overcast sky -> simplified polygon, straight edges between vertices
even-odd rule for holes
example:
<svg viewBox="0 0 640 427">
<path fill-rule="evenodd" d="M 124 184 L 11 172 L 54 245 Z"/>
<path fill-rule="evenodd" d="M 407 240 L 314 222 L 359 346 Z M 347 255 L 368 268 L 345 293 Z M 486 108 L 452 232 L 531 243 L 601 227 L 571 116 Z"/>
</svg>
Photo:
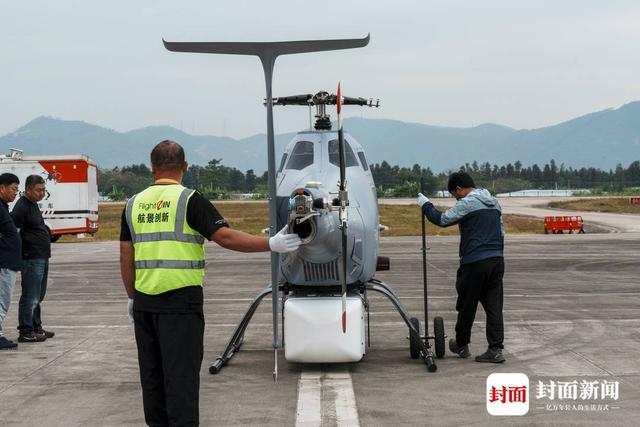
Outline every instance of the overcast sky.
<svg viewBox="0 0 640 427">
<path fill-rule="evenodd" d="M 282 57 L 277 61 L 273 95 L 307 93 L 325 89 L 333 91 L 341 79 L 344 95 L 381 98 L 382 108 L 374 112 L 352 107 L 346 114 L 438 125 L 468 127 L 491 122 L 518 128 L 533 128 L 554 124 L 589 112 L 623 105 L 640 97 L 640 1 L 591 0 L 479 1 L 345 1 L 258 0 L 254 1 L 82 0 L 0 0 L 0 136 L 41 115 L 84 121 L 122 131 L 153 125 L 171 125 L 192 133 L 242 137 L 265 132 L 264 83 L 258 59 L 249 57 L 172 53 L 165 50 L 160 39 L 175 41 L 265 41 L 361 37 L 371 32 L 371 43 L 363 49 Z M 309 124 L 305 107 L 275 108 L 276 132 L 293 131 Z"/>
</svg>

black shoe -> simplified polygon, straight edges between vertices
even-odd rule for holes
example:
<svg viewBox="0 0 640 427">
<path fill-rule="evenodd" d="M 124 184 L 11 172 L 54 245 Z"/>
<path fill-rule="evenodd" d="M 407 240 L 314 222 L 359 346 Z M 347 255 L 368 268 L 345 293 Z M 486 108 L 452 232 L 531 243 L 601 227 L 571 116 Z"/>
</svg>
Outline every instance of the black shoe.
<svg viewBox="0 0 640 427">
<path fill-rule="evenodd" d="M 47 338 L 44 333 L 40 334 L 39 334 L 35 332 L 30 332 L 32 333 L 25 334 L 21 334 L 18 339 L 18 342 L 26 343 L 35 342 L 42 342 L 46 340 Z"/>
<path fill-rule="evenodd" d="M 486 352 L 480 355 L 475 358 L 476 362 L 495 363 L 502 363 L 506 360 L 503 355 L 501 349 L 493 349 L 489 348 Z"/>
<path fill-rule="evenodd" d="M 37 332 L 36 330 L 36 334 L 44 334 L 47 339 L 52 338 L 55 336 L 55 333 L 51 331 L 42 330 L 38 330 Z"/>
<path fill-rule="evenodd" d="M 3 336 L 0 336 L 0 350 L 9 350 L 17 348 L 18 344 L 12 341 L 7 339 Z"/>
<path fill-rule="evenodd" d="M 456 341 L 456 340 L 452 338 L 449 342 L 449 348 L 451 352 L 456 354 L 460 357 L 463 358 L 467 358 L 472 355 L 471 354 L 468 345 L 460 346 L 459 347 Z"/>
</svg>

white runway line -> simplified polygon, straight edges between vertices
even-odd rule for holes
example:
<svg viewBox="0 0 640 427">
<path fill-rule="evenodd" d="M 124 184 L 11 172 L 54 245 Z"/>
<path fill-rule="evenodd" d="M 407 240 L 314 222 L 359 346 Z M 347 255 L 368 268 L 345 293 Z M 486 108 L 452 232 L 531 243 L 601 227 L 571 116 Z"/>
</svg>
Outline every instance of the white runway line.
<svg viewBox="0 0 640 427">
<path fill-rule="evenodd" d="M 359 421 L 354 392 L 351 377 L 349 373 L 335 373 L 333 374 L 327 374 L 325 383 L 329 388 L 333 390 L 335 398 L 335 411 L 336 421 L 338 426 L 353 427 L 359 426 Z"/>
<path fill-rule="evenodd" d="M 303 372 L 298 382 L 298 396 L 296 412 L 296 421 L 295 425 L 298 427 L 322 426 L 322 394 L 321 373 L 307 373 Z"/>
<path fill-rule="evenodd" d="M 428 262 L 427 265 L 432 268 L 443 274 L 448 275 L 448 272 L 441 269 L 436 266 L 435 265 Z"/>
<path fill-rule="evenodd" d="M 342 427 L 359 427 L 359 420 L 351 377 L 348 372 L 325 373 L 318 371 L 316 372 L 303 372 L 298 383 L 298 398 L 296 412 L 296 426 L 303 427 L 319 426 L 333 424 Z"/>
</svg>

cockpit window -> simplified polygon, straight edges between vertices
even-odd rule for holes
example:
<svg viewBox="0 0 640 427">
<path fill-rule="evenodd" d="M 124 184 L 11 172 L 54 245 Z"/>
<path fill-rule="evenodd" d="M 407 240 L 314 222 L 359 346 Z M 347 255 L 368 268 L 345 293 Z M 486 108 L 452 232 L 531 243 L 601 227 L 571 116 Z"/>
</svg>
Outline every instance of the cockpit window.
<svg viewBox="0 0 640 427">
<path fill-rule="evenodd" d="M 363 169 L 366 171 L 369 169 L 364 153 L 365 152 L 359 151 L 357 153 L 361 163 Z"/>
<path fill-rule="evenodd" d="M 293 149 L 290 154 L 289 159 L 287 163 L 286 169 L 301 170 L 312 164 L 314 160 L 313 151 L 313 143 L 309 141 L 298 141 Z"/>
<path fill-rule="evenodd" d="M 338 140 L 331 140 L 328 145 L 329 155 L 329 159 L 330 163 L 334 165 L 339 167 L 340 163 L 339 158 L 339 145 Z M 349 144 L 345 141 L 345 162 L 347 167 L 357 166 L 358 164 L 357 160 Z"/>
<path fill-rule="evenodd" d="M 284 153 L 281 160 L 280 165 L 278 169 L 278 173 L 280 173 L 283 169 L 286 162 L 288 156 L 287 153 Z"/>
</svg>

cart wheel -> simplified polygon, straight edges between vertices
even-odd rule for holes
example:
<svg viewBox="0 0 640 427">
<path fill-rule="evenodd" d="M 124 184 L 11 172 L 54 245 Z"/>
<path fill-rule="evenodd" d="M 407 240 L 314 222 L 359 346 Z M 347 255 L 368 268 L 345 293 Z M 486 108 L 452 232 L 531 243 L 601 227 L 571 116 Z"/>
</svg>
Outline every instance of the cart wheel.
<svg viewBox="0 0 640 427">
<path fill-rule="evenodd" d="M 410 354 L 411 359 L 418 359 L 420 354 L 420 350 L 418 346 L 414 341 L 412 338 L 411 329 L 409 332 Z M 410 319 L 411 324 L 415 327 L 418 332 L 418 335 L 420 335 L 420 324 L 419 319 L 418 319 L 414 317 Z"/>
<path fill-rule="evenodd" d="M 60 239 L 61 235 L 60 234 L 56 234 L 54 235 L 50 235 L 50 239 L 51 243 L 55 243 L 56 242 Z"/>
<path fill-rule="evenodd" d="M 545 234 L 549 234 L 549 230 L 545 228 L 544 233 Z"/>
<path fill-rule="evenodd" d="M 445 335 L 444 322 L 442 317 L 438 316 L 434 318 L 435 353 L 437 358 L 443 358 L 445 354 Z"/>
</svg>

